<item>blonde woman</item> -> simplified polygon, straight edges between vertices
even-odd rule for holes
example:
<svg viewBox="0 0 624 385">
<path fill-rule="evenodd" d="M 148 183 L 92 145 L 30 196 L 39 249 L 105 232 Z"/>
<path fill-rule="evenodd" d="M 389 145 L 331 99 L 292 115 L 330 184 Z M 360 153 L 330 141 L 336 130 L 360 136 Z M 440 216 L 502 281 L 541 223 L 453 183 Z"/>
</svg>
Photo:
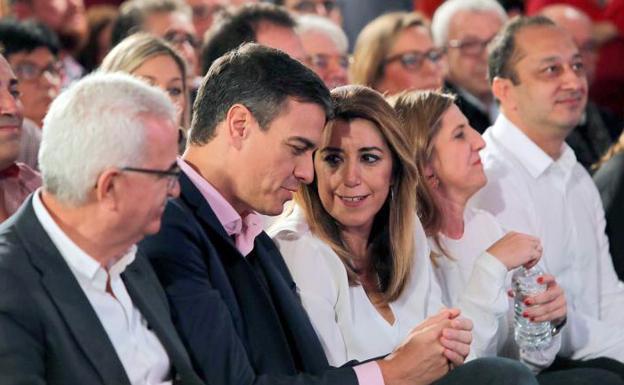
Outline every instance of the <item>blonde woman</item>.
<svg viewBox="0 0 624 385">
<path fill-rule="evenodd" d="M 187 72 L 184 61 L 174 48 L 170 44 L 163 40 L 147 33 L 137 33 L 124 39 L 109 52 L 103 60 L 100 70 L 107 72 L 126 72 L 141 78 L 149 83 L 162 89 L 168 94 L 177 111 L 179 125 L 185 133 L 189 126 L 190 118 L 189 97 L 186 79 Z"/>
</svg>

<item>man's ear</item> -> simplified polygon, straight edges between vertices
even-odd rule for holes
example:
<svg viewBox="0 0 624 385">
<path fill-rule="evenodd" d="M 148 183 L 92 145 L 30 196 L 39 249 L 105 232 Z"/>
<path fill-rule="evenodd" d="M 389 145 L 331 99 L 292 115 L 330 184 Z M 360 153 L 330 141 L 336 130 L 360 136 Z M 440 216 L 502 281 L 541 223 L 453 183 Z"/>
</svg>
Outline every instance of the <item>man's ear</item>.
<svg viewBox="0 0 624 385">
<path fill-rule="evenodd" d="M 491 88 L 494 96 L 499 102 L 501 106 L 506 106 L 508 109 L 511 105 L 515 105 L 513 96 L 513 88 L 514 86 L 511 80 L 509 79 L 498 77 L 494 77 Z"/>
<path fill-rule="evenodd" d="M 121 184 L 121 178 L 119 178 L 121 172 L 115 168 L 108 168 L 99 175 L 94 190 L 95 198 L 98 203 L 104 207 L 112 211 L 116 211 L 118 209 L 119 201 L 122 193 Z"/>
<path fill-rule="evenodd" d="M 235 148 L 240 149 L 242 146 L 244 140 L 249 136 L 252 125 L 257 123 L 251 112 L 248 108 L 241 104 L 234 104 L 227 112 L 225 120 L 228 140 Z"/>
</svg>

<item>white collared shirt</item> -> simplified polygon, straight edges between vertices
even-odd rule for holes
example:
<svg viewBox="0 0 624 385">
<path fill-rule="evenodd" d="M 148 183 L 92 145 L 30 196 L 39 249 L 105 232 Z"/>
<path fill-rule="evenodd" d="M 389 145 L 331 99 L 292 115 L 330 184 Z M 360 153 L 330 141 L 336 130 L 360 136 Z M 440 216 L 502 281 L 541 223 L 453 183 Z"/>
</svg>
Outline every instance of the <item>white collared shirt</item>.
<svg viewBox="0 0 624 385">
<path fill-rule="evenodd" d="M 108 272 L 94 259 L 87 254 L 60 229 L 43 204 L 39 195 L 41 190 L 37 190 L 33 196 L 33 207 L 37 218 L 67 264 L 99 318 L 130 380 L 133 385 L 163 385 L 170 384 L 170 364 L 168 356 L 162 345 L 154 333 L 148 329 L 146 321 L 139 311 L 133 304 L 120 275 L 134 261 L 137 248 L 134 244 L 122 258 L 109 267 Z M 106 292 L 106 284 L 109 279 L 113 295 Z"/>
<path fill-rule="evenodd" d="M 618 279 L 614 270 L 605 233 L 605 218 L 599 194 L 590 176 L 576 160 L 574 153 L 567 144 L 563 143 L 561 155 L 556 161 L 552 159 L 501 113 L 494 125 L 487 130 L 484 135 L 486 146 L 481 155 L 489 183 L 471 200 L 471 205 L 490 211 L 505 228 L 537 236 L 541 239 L 544 251 L 540 264 L 548 272 L 554 275 L 565 291 L 568 304 L 568 323 L 562 332 L 562 346 L 559 354 L 576 359 L 588 359 L 604 356 L 624 362 L 624 286 Z"/>
</svg>

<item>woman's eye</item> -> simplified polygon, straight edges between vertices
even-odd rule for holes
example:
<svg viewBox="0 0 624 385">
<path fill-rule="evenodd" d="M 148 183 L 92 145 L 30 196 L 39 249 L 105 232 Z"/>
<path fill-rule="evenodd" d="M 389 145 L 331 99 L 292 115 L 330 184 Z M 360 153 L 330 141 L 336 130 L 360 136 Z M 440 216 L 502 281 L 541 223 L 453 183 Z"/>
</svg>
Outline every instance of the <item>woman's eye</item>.
<svg viewBox="0 0 624 385">
<path fill-rule="evenodd" d="M 182 89 L 177 87 L 170 87 L 172 88 L 168 88 L 167 91 L 170 96 L 176 97 L 181 95 L 182 93 Z"/>
<path fill-rule="evenodd" d="M 323 161 L 331 166 L 336 166 L 341 161 L 340 157 L 336 155 L 330 154 L 331 155 L 326 155 L 323 159 Z"/>
<path fill-rule="evenodd" d="M 371 164 L 376 162 L 381 159 L 380 158 L 379 156 L 372 154 L 363 154 L 362 157 L 361 157 L 364 162 Z"/>
</svg>

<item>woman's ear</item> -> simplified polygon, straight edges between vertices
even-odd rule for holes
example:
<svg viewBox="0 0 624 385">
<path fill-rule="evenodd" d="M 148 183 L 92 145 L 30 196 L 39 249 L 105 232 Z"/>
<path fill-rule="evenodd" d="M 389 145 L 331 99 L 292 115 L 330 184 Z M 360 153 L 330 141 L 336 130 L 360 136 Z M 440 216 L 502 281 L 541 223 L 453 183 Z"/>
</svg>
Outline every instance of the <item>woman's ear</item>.
<svg viewBox="0 0 624 385">
<path fill-rule="evenodd" d="M 435 189 L 437 188 L 439 184 L 439 180 L 435 174 L 433 167 L 429 164 L 424 167 L 424 176 L 429 186 Z"/>
</svg>

